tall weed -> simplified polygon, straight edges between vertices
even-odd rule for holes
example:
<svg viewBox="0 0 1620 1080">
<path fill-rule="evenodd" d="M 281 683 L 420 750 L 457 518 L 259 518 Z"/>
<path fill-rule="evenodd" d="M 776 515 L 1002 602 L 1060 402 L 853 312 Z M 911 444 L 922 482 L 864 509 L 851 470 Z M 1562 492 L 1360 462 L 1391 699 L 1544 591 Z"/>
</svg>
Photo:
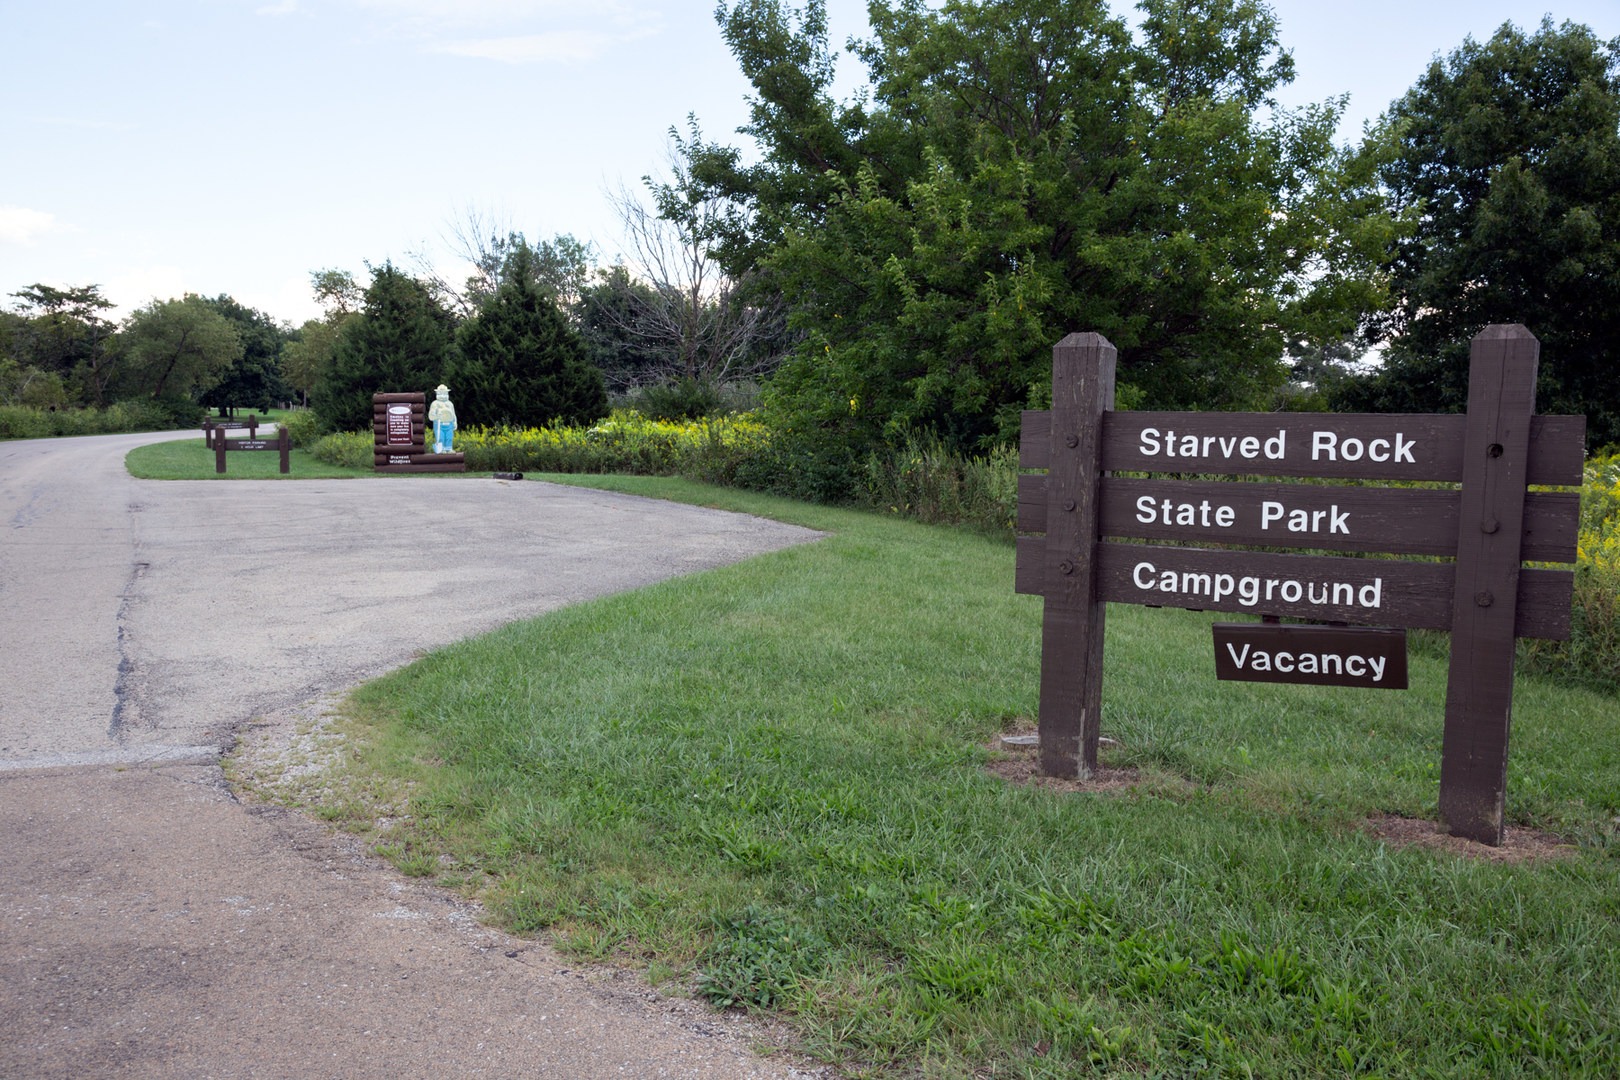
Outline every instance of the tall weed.
<svg viewBox="0 0 1620 1080">
<path fill-rule="evenodd" d="M 1566 641 L 1522 641 L 1518 661 L 1527 670 L 1588 678 L 1610 687 L 1620 686 L 1620 453 L 1588 460 L 1581 495 L 1581 518 L 1574 586 L 1571 638 Z"/>
<path fill-rule="evenodd" d="M 966 526 L 1009 535 L 1015 524 L 1017 497 L 1018 455 L 1016 448 L 1002 446 L 981 457 L 962 457 L 935 437 L 918 437 L 899 448 L 874 451 L 867 456 L 863 478 L 865 499 L 873 508 L 928 523 Z"/>
</svg>

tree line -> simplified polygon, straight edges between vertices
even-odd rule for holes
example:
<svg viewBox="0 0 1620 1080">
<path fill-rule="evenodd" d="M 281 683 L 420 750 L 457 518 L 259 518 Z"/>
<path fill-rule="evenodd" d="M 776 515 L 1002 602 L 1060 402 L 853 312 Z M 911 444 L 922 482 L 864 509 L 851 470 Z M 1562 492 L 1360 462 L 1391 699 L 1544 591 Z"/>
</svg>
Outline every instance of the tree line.
<svg viewBox="0 0 1620 1080">
<path fill-rule="evenodd" d="M 898 0 L 870 5 L 871 38 L 847 43 L 868 74 L 865 92 L 842 102 L 831 94 L 834 66 L 823 1 L 735 0 L 716 11 L 722 34 L 752 88 L 746 148 L 705 139 L 694 122 L 679 144 L 687 168 L 665 198 L 723 205 L 707 235 L 723 268 L 785 301 L 798 341 L 766 392 L 771 422 L 824 460 L 924 435 L 970 452 L 1013 439 L 1022 409 L 1044 406 L 1050 392 L 1050 346 L 1070 330 L 1100 331 L 1119 347 L 1120 407 L 1451 411 L 1463 406 L 1468 338 L 1490 322 L 1524 322 L 1542 342 L 1540 408 L 1587 413 L 1593 445 L 1620 440 L 1620 174 L 1620 41 L 1600 41 L 1588 27 L 1547 19 L 1529 33 L 1511 25 L 1436 59 L 1354 146 L 1334 144 L 1346 98 L 1294 110 L 1278 107 L 1275 92 L 1295 75 L 1272 12 L 1257 0 L 1143 0 L 1134 30 L 1102 0 Z"/>
<path fill-rule="evenodd" d="M 609 394 L 672 385 L 697 391 L 674 399 L 677 411 L 711 405 L 719 385 L 768 372 L 783 351 L 786 329 L 780 314 L 742 302 L 732 290 L 707 288 L 670 274 L 638 276 L 621 264 L 598 270 L 588 248 L 567 234 L 533 244 L 519 231 L 494 232 L 466 237 L 473 273 L 457 286 L 423 264 L 415 274 L 384 261 L 363 285 L 348 271 L 328 269 L 311 273 L 312 290 L 325 315 L 294 328 L 225 295 L 152 302 L 114 325 L 105 314 L 113 306 L 96 285 L 60 288 L 36 283 L 13 294 L 13 309 L 0 312 L 0 403 L 50 408 L 101 407 L 119 401 L 157 402 L 177 425 L 192 424 L 206 408 L 270 408 L 279 403 L 308 404 L 326 431 L 356 430 L 369 424 L 373 392 L 431 389 L 442 381 L 452 385 L 461 415 L 478 424 L 522 426 L 590 422 L 606 414 Z M 657 218 L 642 210 L 641 224 L 652 235 L 666 232 Z"/>
<path fill-rule="evenodd" d="M 1593 446 L 1620 441 L 1620 380 L 1612 376 L 1620 334 L 1620 46 L 1575 23 L 1511 26 L 1438 57 L 1353 145 L 1334 141 L 1345 98 L 1285 110 L 1275 95 L 1295 74 L 1272 12 L 1257 0 L 1143 0 L 1134 29 L 1100 0 L 891 0 L 870 5 L 871 38 L 847 44 L 868 75 L 864 92 L 836 101 L 824 1 L 734 0 L 717 8 L 719 30 L 753 89 L 744 147 L 706 138 L 694 117 L 672 132 L 667 175 L 645 178 L 650 206 L 624 190 L 613 197 L 634 255 L 627 265 L 596 269 L 586 248 L 565 234 L 544 242 L 475 222 L 461 235 L 474 275 L 458 284 L 384 263 L 364 286 L 341 270 L 313 275 L 326 316 L 293 330 L 219 296 L 155 302 L 112 327 L 96 288 L 28 287 L 0 320 L 0 397 L 94 405 L 129 394 L 254 404 L 253 395 L 306 396 L 329 426 L 361 426 L 372 390 L 449 382 L 463 415 L 477 423 L 535 423 L 600 415 L 606 392 L 678 384 L 697 409 L 726 381 L 763 380 L 763 416 L 794 462 L 837 485 L 865 453 L 922 438 L 971 454 L 1012 439 L 1021 410 L 1047 404 L 1051 344 L 1072 330 L 1098 330 L 1119 346 L 1120 407 L 1447 411 L 1463 407 L 1468 338 L 1489 322 L 1524 322 L 1542 342 L 1540 408 L 1587 414 Z"/>
</svg>

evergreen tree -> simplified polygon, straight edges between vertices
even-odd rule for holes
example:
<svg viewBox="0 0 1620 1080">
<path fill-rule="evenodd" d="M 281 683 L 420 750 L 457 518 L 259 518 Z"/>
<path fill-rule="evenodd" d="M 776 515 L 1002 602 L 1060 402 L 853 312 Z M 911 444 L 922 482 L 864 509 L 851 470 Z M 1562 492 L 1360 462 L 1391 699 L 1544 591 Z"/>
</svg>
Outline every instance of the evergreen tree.
<svg viewBox="0 0 1620 1080">
<path fill-rule="evenodd" d="M 373 281 L 365 292 L 362 310 L 345 321 L 332 354 L 330 369 L 322 374 L 311 395 L 311 403 L 324 431 L 370 430 L 375 393 L 431 392 L 442 381 L 453 345 L 454 319 L 421 283 L 387 263 L 373 270 Z"/>
<path fill-rule="evenodd" d="M 558 421 L 570 424 L 589 424 L 608 413 L 602 372 L 590 363 L 585 343 L 538 282 L 532 249 L 520 242 L 511 250 L 497 290 L 458 332 L 459 354 L 447 377 L 460 423 L 487 426 L 542 426 Z"/>
</svg>

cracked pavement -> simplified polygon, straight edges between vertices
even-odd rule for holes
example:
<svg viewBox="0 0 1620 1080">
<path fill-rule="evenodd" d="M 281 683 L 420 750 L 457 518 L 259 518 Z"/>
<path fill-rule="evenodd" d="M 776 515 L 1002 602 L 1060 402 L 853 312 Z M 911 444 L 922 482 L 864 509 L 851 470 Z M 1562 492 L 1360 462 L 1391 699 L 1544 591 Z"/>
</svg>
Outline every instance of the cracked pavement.
<svg viewBox="0 0 1620 1080">
<path fill-rule="evenodd" d="M 290 811 L 239 804 L 223 780 L 218 756 L 248 721 L 289 723 L 339 692 L 441 645 L 564 605 L 815 539 L 812 531 L 722 512 L 546 484 L 465 478 L 395 477 L 340 481 L 136 481 L 122 469 L 129 448 L 180 433 L 0 443 L 0 950 L 0 1076 L 89 1077 L 803 1077 L 821 1074 L 784 1054 L 760 1055 L 772 1032 L 657 993 L 623 972 L 581 969 L 539 944 L 491 931 L 462 900 L 394 873 L 353 841 Z"/>
</svg>

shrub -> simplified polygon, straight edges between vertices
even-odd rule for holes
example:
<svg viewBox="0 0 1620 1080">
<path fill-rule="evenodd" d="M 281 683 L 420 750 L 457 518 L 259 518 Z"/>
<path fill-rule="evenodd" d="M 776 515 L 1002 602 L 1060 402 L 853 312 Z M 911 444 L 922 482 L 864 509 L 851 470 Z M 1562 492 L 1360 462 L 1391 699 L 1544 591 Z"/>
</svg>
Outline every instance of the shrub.
<svg viewBox="0 0 1620 1080">
<path fill-rule="evenodd" d="M 670 421 L 695 420 L 726 412 L 726 400 L 720 389 L 709 382 L 690 378 L 683 378 L 673 383 L 642 387 L 633 394 L 631 400 L 636 411 L 652 419 Z"/>
<path fill-rule="evenodd" d="M 871 451 L 868 456 L 863 477 L 865 499 L 873 508 L 932 523 L 966 526 L 1001 534 L 1010 534 L 1015 526 L 1017 502 L 1018 453 L 1014 447 L 1002 447 L 980 457 L 963 457 L 935 437 L 923 437 L 909 441 L 903 448 Z"/>
<path fill-rule="evenodd" d="M 0 439 L 44 438 L 172 429 L 189 425 L 177 423 L 174 415 L 165 404 L 147 399 L 139 399 L 115 404 L 104 409 L 48 409 L 19 405 L 0 405 Z"/>
<path fill-rule="evenodd" d="M 1571 637 L 1563 642 L 1528 640 L 1520 642 L 1519 660 L 1524 669 L 1586 678 L 1606 686 L 1620 686 L 1620 453 L 1590 459 L 1586 467 L 1582 491 L 1581 518 L 1574 585 Z"/>
<path fill-rule="evenodd" d="M 374 462 L 375 436 L 369 432 L 348 432 L 331 434 L 320 438 L 310 450 L 312 456 L 318 460 L 335 466 L 354 468 L 371 468 Z"/>
<path fill-rule="evenodd" d="M 301 409 L 289 413 L 280 422 L 282 427 L 288 431 L 291 447 L 302 449 L 312 447 L 320 437 L 320 422 L 314 411 L 310 409 Z"/>
<path fill-rule="evenodd" d="M 724 484 L 735 472 L 735 461 L 764 442 L 764 429 L 749 417 L 718 418 L 700 422 L 677 423 L 653 420 L 629 410 L 615 410 L 609 417 L 588 428 L 560 426 L 540 428 L 470 428 L 458 433 L 457 444 L 472 471 L 618 472 L 648 475 L 683 475 Z"/>
</svg>

